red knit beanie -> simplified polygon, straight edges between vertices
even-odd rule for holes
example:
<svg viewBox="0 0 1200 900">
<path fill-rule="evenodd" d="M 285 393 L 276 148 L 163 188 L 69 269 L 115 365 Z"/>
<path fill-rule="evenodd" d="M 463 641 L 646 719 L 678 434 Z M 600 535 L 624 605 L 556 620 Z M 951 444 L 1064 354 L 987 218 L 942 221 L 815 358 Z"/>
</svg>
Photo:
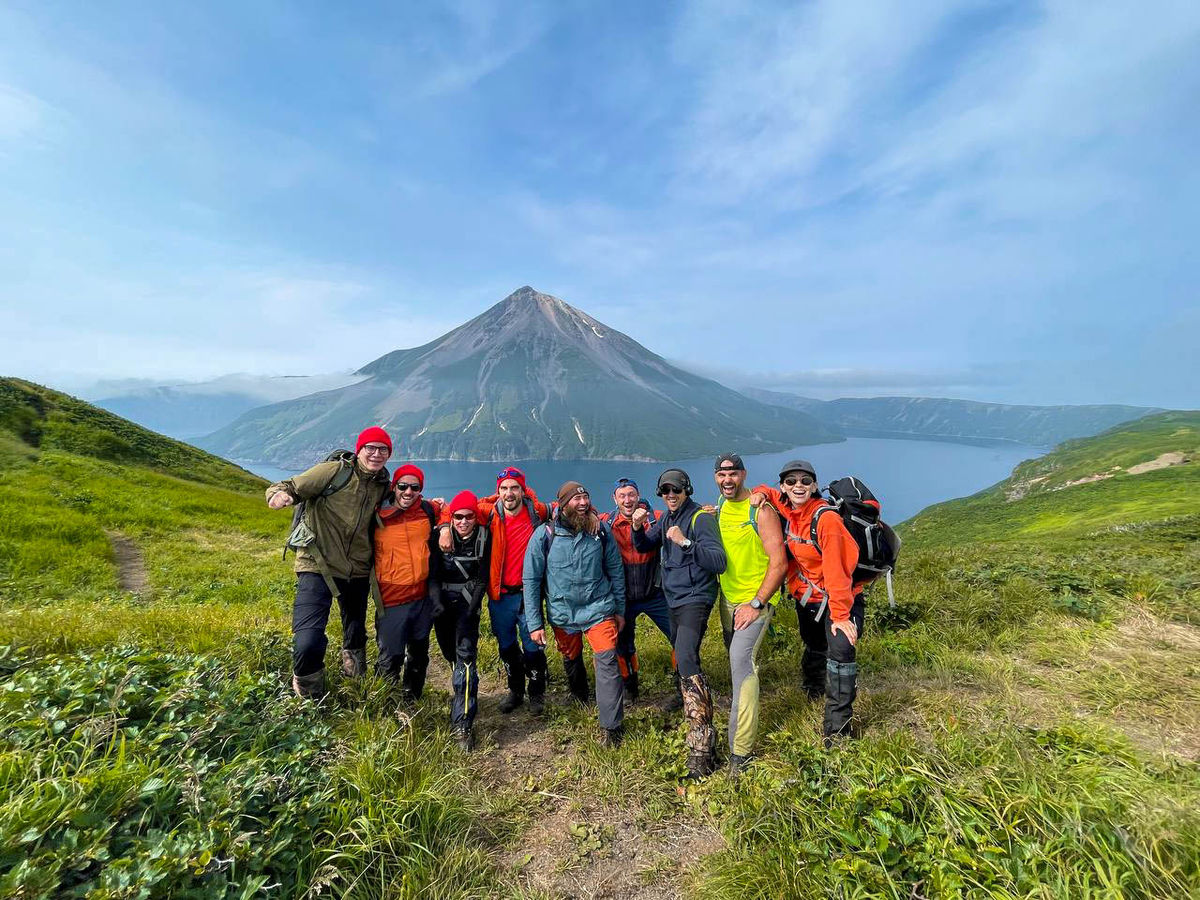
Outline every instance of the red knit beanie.
<svg viewBox="0 0 1200 900">
<path fill-rule="evenodd" d="M 450 502 L 448 510 L 451 515 L 456 512 L 461 511 L 472 511 L 478 518 L 478 499 L 476 495 L 468 490 L 464 490 L 456 495 Z"/>
<path fill-rule="evenodd" d="M 361 432 L 357 439 L 355 451 L 356 455 L 361 452 L 363 446 L 369 443 L 380 443 L 386 445 L 390 454 L 393 450 L 392 440 L 385 430 L 377 426 L 373 426 L 365 429 Z"/>
<path fill-rule="evenodd" d="M 405 475 L 415 476 L 418 480 L 419 485 L 423 490 L 424 482 L 424 475 L 421 469 L 410 463 L 406 463 L 396 469 L 392 479 L 392 486 L 394 487 L 398 480 Z"/>
<path fill-rule="evenodd" d="M 519 469 L 511 466 L 505 468 L 497 475 L 497 489 L 503 481 L 511 479 L 517 481 L 520 485 L 523 491 L 527 490 L 526 481 L 526 475 Z"/>
</svg>

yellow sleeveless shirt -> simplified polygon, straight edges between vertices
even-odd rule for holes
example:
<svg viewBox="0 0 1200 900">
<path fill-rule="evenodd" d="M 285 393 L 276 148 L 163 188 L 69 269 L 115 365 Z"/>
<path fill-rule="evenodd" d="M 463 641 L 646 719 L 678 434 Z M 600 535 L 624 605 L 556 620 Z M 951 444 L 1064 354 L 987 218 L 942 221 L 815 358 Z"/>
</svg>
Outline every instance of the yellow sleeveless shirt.
<svg viewBox="0 0 1200 900">
<path fill-rule="evenodd" d="M 748 498 L 742 501 L 723 501 L 718 511 L 719 531 L 727 559 L 726 571 L 719 576 L 721 591 L 727 602 L 734 605 L 750 601 L 761 586 L 769 567 L 769 558 L 750 516 L 751 509 Z"/>
</svg>

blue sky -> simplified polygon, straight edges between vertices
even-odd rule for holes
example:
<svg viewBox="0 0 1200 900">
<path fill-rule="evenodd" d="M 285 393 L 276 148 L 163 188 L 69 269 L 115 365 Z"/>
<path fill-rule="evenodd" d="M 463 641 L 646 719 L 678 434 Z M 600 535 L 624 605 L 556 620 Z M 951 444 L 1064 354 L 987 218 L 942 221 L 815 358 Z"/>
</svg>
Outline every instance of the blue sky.
<svg viewBox="0 0 1200 900">
<path fill-rule="evenodd" d="M 390 350 L 431 340 L 526 283 L 567 300 L 672 360 L 727 380 L 825 397 L 898 393 L 1032 403 L 1113 402 L 1200 407 L 1197 227 L 1200 223 L 1200 3 L 1188 2 L 1033 2 L 579 3 L 320 4 L 316 3 L 91 4 L 8 1 L 0 18 L 0 371 L 68 387 L 94 377 L 205 378 L 231 372 L 302 374 L 352 369 Z"/>
</svg>

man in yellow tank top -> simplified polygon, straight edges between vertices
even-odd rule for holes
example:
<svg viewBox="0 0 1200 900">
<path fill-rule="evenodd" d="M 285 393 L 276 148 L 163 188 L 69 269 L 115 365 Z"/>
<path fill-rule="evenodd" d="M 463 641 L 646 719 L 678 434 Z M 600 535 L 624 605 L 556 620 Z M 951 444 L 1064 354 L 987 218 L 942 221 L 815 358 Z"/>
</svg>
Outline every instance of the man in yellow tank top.
<svg viewBox="0 0 1200 900">
<path fill-rule="evenodd" d="M 717 510 L 718 526 L 728 565 L 720 577 L 720 612 L 725 643 L 730 657 L 732 695 L 729 725 L 730 771 L 735 775 L 748 765 L 756 738 L 759 708 L 759 684 L 756 655 L 773 615 L 773 602 L 786 575 L 787 561 L 782 526 L 776 512 L 763 506 L 754 511 L 749 503 L 750 493 L 745 487 L 746 473 L 742 458 L 734 452 L 717 457 L 715 465 L 715 481 L 720 494 Z"/>
</svg>

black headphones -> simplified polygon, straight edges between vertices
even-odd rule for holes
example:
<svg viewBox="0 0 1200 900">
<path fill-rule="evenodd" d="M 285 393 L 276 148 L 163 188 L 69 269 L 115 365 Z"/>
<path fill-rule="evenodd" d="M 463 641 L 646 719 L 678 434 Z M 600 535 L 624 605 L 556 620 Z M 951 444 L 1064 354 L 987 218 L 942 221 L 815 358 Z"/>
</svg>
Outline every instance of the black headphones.
<svg viewBox="0 0 1200 900">
<path fill-rule="evenodd" d="M 693 495 L 693 487 L 689 477 L 685 470 L 675 468 L 671 468 L 666 470 L 659 476 L 656 488 L 656 494 L 662 497 L 661 490 L 664 477 L 671 473 L 678 473 L 681 477 L 685 496 L 690 497 Z"/>
</svg>

